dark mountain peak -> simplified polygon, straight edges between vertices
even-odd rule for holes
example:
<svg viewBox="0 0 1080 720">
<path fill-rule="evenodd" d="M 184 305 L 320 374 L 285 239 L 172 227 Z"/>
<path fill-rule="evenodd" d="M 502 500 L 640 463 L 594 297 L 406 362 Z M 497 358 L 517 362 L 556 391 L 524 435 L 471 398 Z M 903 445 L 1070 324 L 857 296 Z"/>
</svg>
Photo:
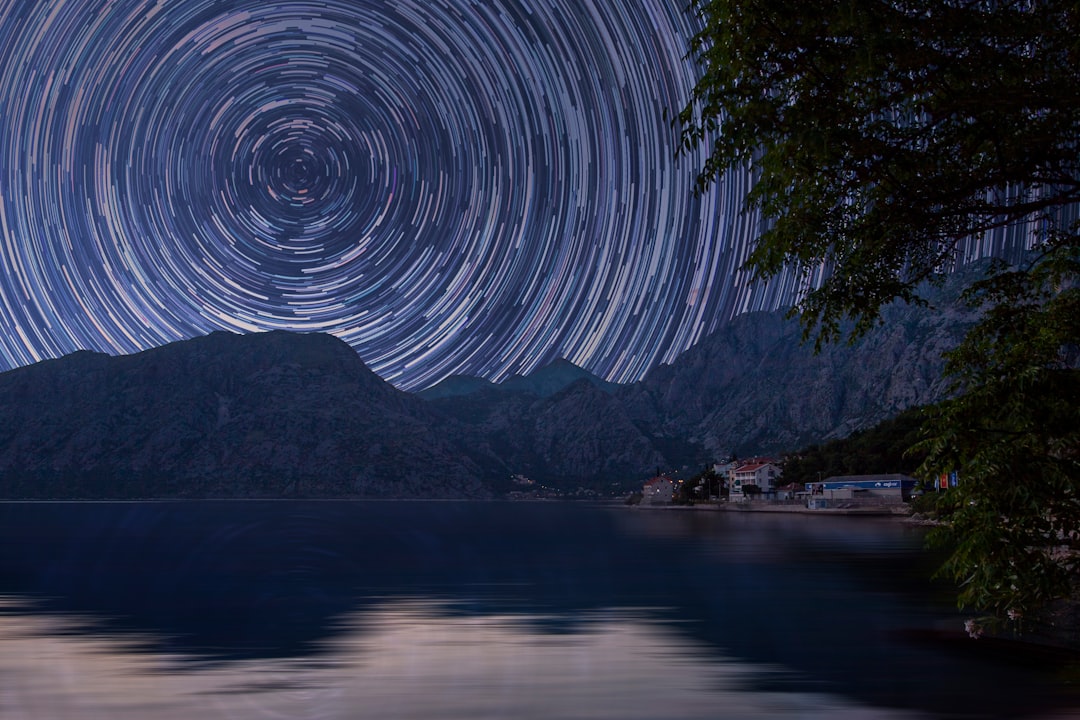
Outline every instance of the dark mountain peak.
<svg viewBox="0 0 1080 720">
<path fill-rule="evenodd" d="M 348 344 L 328 335 L 278 331 L 245 335 L 219 332 L 122 357 L 79 354 L 0 375 L 0 497 L 280 496 L 284 495 L 469 497 L 487 494 L 474 468 L 421 401 L 390 386 L 369 370 Z"/>
<path fill-rule="evenodd" d="M 113 356 L 100 352 L 88 350 L 79 350 L 62 357 L 44 360 L 35 364 L 14 369 L 0 374 L 0 376 L 25 373 L 46 372 L 66 373 L 71 372 L 92 372 L 96 369 L 103 367 L 114 360 Z"/>
<path fill-rule="evenodd" d="M 451 397 L 460 397 L 495 388 L 494 384 L 487 380 L 473 376 L 459 375 L 451 375 L 432 386 L 416 393 L 420 397 L 426 400 L 433 400 Z"/>
<path fill-rule="evenodd" d="M 136 378 L 153 377 L 167 384 L 179 380 L 201 386 L 207 391 L 219 391 L 222 387 L 261 379 L 264 384 L 281 384 L 299 387 L 314 379 L 362 386 L 365 394 L 388 395 L 403 395 L 367 368 L 355 350 L 342 340 L 324 333 L 306 333 L 275 330 L 266 332 L 243 334 L 220 331 L 114 359 L 116 372 Z"/>
<path fill-rule="evenodd" d="M 281 330 L 244 334 L 216 331 L 204 336 L 174 343 L 146 352 L 148 356 L 155 353 L 185 355 L 195 358 L 211 356 L 227 356 L 247 364 L 254 363 L 260 365 L 296 365 L 305 367 L 348 372 L 363 370 L 370 373 L 354 349 L 339 338 L 323 333 L 306 333 Z"/>
<path fill-rule="evenodd" d="M 534 374 L 544 372 L 561 372 L 588 373 L 583 368 L 564 358 L 557 358 L 546 365 L 538 369 Z"/>
<path fill-rule="evenodd" d="M 579 381 L 583 381 L 606 393 L 612 394 L 618 386 L 603 380 L 584 369 L 565 359 L 559 358 L 527 375 L 513 375 L 497 384 L 478 377 L 461 375 L 452 375 L 424 390 L 419 391 L 417 395 L 426 400 L 436 400 L 453 397 L 461 397 L 487 391 L 518 393 L 533 395 L 543 398 L 550 397 Z"/>
<path fill-rule="evenodd" d="M 525 376 L 515 375 L 500 383 L 499 388 L 506 390 L 529 393 L 548 398 L 579 380 L 585 380 L 597 388 L 609 393 L 614 392 L 615 384 L 607 382 L 569 361 L 560 358 Z"/>
</svg>

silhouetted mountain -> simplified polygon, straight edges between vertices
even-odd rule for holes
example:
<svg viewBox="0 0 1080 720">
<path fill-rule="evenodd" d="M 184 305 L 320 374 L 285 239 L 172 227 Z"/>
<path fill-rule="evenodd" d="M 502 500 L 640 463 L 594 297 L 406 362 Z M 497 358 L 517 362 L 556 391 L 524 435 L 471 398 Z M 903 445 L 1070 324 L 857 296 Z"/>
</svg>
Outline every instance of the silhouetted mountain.
<svg viewBox="0 0 1080 720">
<path fill-rule="evenodd" d="M 477 497 L 488 494 L 477 469 L 448 438 L 424 402 L 385 383 L 366 367 L 352 348 L 329 335 L 278 332 L 239 336 L 220 332 L 129 356 L 113 357 L 85 352 L 0 374 L 0 495 L 48 497 L 360 495 L 371 496 Z"/>
<path fill-rule="evenodd" d="M 436 400 L 449 397 L 458 397 L 492 389 L 500 391 L 526 393 L 540 397 L 550 397 L 580 380 L 584 380 L 606 393 L 614 393 L 619 386 L 604 380 L 565 359 L 559 359 L 527 375 L 514 375 L 497 384 L 481 378 L 461 375 L 451 375 L 434 385 L 415 394 L 426 400 Z"/>
<path fill-rule="evenodd" d="M 787 451 L 870 427 L 909 407 L 935 401 L 944 395 L 941 352 L 954 345 L 971 318 L 944 299 L 935 310 L 898 306 L 887 309 L 882 325 L 854 344 L 827 345 L 819 355 L 801 341 L 799 324 L 779 313 L 742 315 L 667 366 L 656 367 L 643 381 L 623 387 L 606 383 L 565 360 L 497 385 L 474 378 L 451 378 L 418 396 L 397 390 L 374 375 L 347 344 L 327 335 L 274 332 L 243 336 L 219 333 L 120 358 L 85 352 L 0 374 L 0 497 L 275 496 L 481 497 L 511 489 L 510 477 L 519 475 L 562 488 L 632 486 L 659 468 L 694 468 L 735 451 L 740 455 Z"/>
<path fill-rule="evenodd" d="M 575 429 L 559 436 L 557 454 L 541 431 L 541 415 L 551 418 L 553 403 L 537 400 L 542 381 L 509 383 L 435 402 L 437 410 L 455 416 L 465 427 L 466 444 L 481 447 L 490 456 L 501 456 L 517 472 L 569 483 L 586 464 L 599 470 L 611 461 L 598 447 L 619 447 L 620 467 L 640 478 L 657 466 L 669 468 L 694 467 L 736 451 L 740 455 L 782 452 L 868 428 L 908 408 L 940 400 L 945 393 L 942 352 L 955 345 L 970 322 L 971 314 L 957 306 L 954 287 L 930 293 L 933 309 L 899 304 L 886 309 L 881 325 L 856 342 L 826 345 L 819 354 L 803 339 L 800 325 L 780 312 L 741 315 L 669 364 L 655 368 L 642 382 L 614 388 L 597 417 L 604 427 L 605 443 L 585 431 L 601 402 L 598 397 L 589 405 L 560 404 L 557 415 L 564 427 Z M 577 458 L 578 468 L 567 462 L 555 467 L 564 458 Z"/>
<path fill-rule="evenodd" d="M 542 397 L 550 397 L 582 379 L 604 392 L 614 393 L 618 386 L 603 380 L 584 369 L 564 359 L 559 359 L 526 376 L 514 375 L 499 384 L 499 389 L 521 392 L 527 392 Z"/>
<path fill-rule="evenodd" d="M 641 475 L 659 466 L 667 466 L 667 459 L 645 433 L 634 424 L 619 401 L 583 377 L 554 395 L 539 397 L 533 393 L 492 388 L 465 396 L 443 398 L 431 401 L 432 408 L 452 419 L 461 444 L 472 448 L 476 458 L 493 476 L 507 478 L 511 475 L 523 475 L 535 481 L 561 487 L 606 486 L 613 482 L 637 482 Z"/>
<path fill-rule="evenodd" d="M 426 400 L 432 400 L 449 397 L 457 397 L 472 394 L 487 389 L 496 387 L 494 383 L 484 379 L 471 376 L 459 375 L 452 375 L 443 379 L 439 383 L 416 393 L 420 397 Z"/>
</svg>

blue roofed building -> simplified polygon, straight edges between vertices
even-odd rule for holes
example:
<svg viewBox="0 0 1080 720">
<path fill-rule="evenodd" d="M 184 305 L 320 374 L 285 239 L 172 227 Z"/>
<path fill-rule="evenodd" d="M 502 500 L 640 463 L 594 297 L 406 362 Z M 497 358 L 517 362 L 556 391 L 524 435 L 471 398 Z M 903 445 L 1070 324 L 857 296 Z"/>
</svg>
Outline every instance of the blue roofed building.
<svg viewBox="0 0 1080 720">
<path fill-rule="evenodd" d="M 880 503 L 901 503 L 909 500 L 916 483 L 916 479 L 904 474 L 889 474 L 834 476 L 827 478 L 823 481 L 808 484 L 811 496 L 831 500 L 868 500 Z"/>
</svg>

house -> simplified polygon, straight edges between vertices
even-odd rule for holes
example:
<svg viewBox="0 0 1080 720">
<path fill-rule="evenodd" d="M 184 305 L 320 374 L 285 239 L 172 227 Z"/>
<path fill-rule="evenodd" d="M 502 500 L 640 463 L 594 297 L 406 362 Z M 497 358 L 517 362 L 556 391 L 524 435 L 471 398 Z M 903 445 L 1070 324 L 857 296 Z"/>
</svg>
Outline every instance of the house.
<svg viewBox="0 0 1080 720">
<path fill-rule="evenodd" d="M 803 484 L 799 483 L 790 483 L 777 488 L 775 498 L 782 501 L 793 500 L 806 494 Z"/>
<path fill-rule="evenodd" d="M 734 500 L 746 499 L 752 494 L 771 496 L 775 494 L 776 481 L 781 475 L 781 469 L 771 461 L 766 459 L 755 459 L 756 460 L 741 465 L 731 470 L 729 476 L 730 498 Z M 756 491 L 743 492 L 749 486 L 755 487 Z"/>
<path fill-rule="evenodd" d="M 663 475 L 659 475 L 647 481 L 644 486 L 642 504 L 670 504 L 673 498 L 674 482 L 669 478 Z"/>
</svg>

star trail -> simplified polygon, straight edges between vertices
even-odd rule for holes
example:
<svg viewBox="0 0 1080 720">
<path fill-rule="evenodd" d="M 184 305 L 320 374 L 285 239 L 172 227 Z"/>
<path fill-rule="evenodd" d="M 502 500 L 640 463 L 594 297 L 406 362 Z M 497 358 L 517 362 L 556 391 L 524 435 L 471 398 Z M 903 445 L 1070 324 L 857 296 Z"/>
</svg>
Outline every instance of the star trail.
<svg viewBox="0 0 1080 720">
<path fill-rule="evenodd" d="M 751 286 L 739 271 L 759 222 L 739 209 L 748 179 L 734 173 L 699 197 L 692 187 L 703 157 L 674 157 L 677 137 L 664 115 L 682 106 L 697 72 L 685 55 L 692 19 L 669 0 L 547 0 L 532 2 L 472 0 L 274 2 L 225 0 L 160 1 L 0 0 L 0 368 L 14 367 L 84 349 L 126 354 L 216 330 L 251 332 L 282 328 L 333 333 L 353 346 L 376 373 L 403 389 L 420 389 L 454 372 L 499 379 L 564 357 L 610 380 L 627 383 L 680 353 L 735 314 L 791 301 L 793 278 Z"/>
</svg>

